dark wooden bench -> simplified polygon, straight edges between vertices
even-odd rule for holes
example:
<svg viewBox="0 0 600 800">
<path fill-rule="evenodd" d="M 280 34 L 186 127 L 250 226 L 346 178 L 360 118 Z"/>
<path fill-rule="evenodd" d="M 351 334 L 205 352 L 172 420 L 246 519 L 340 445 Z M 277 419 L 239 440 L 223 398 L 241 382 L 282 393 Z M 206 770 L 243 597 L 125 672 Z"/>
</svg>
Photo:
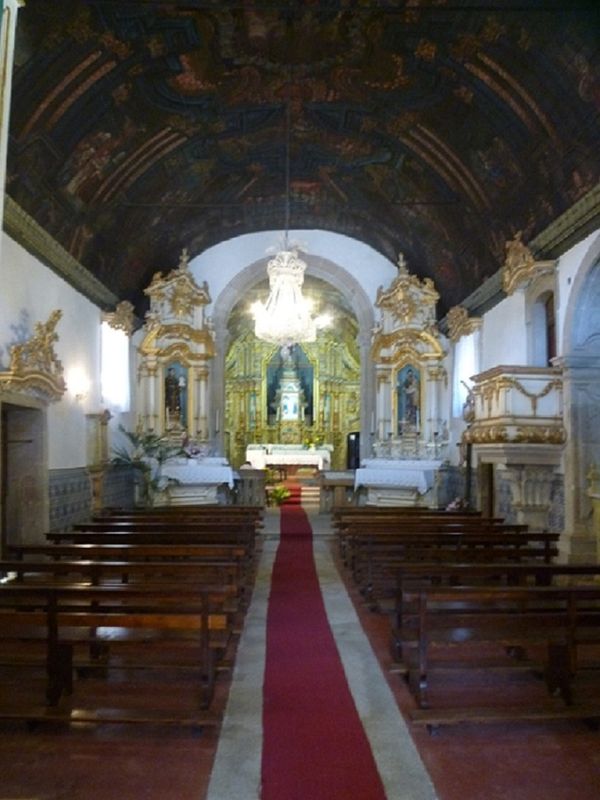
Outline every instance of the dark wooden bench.
<svg viewBox="0 0 600 800">
<path fill-rule="evenodd" d="M 597 648 L 600 643 L 600 586 L 577 585 L 565 587 L 529 586 L 437 586 L 404 588 L 402 598 L 402 625 L 399 635 L 408 673 L 408 682 L 421 711 L 412 717 L 421 724 L 441 724 L 464 718 L 464 707 L 457 708 L 455 718 L 449 709 L 429 715 L 423 711 L 429 708 L 429 678 L 435 663 L 433 652 L 451 648 L 454 659 L 469 654 L 459 663 L 465 673 L 488 664 L 473 657 L 473 646 L 499 646 L 507 653 L 530 654 L 537 649 L 543 652 L 536 669 L 544 676 L 548 690 L 543 703 L 538 702 L 538 710 L 548 716 L 560 716 L 566 704 L 572 717 L 576 706 L 580 716 L 596 716 L 600 711 L 600 695 L 590 705 L 584 696 L 576 696 L 575 682 L 579 669 L 580 649 L 587 644 L 596 647 L 595 667 L 600 667 L 600 658 Z M 527 717 L 531 710 L 524 702 L 522 708 L 523 716 Z M 477 708 L 479 718 L 485 718 L 484 709 Z M 516 662 L 507 656 L 507 668 Z M 495 718 L 491 709 L 490 719 Z"/>
<path fill-rule="evenodd" d="M 262 527 L 264 512 L 262 507 L 210 505 L 205 506 L 176 507 L 155 507 L 147 509 L 125 510 L 104 510 L 93 515 L 92 520 L 97 521 L 105 521 L 110 519 L 124 521 L 147 520 L 211 520 L 218 519 L 224 521 L 235 521 L 239 520 L 252 523 L 257 527 Z"/>
<path fill-rule="evenodd" d="M 343 562 L 347 564 L 351 556 L 351 547 L 355 538 L 368 535 L 393 536 L 400 534 L 439 533 L 465 533 L 469 532 L 482 533 L 486 532 L 497 533 L 525 533 L 528 529 L 528 525 L 510 524 L 495 519 L 471 517 L 467 518 L 434 518 L 420 517 L 390 518 L 382 517 L 370 518 L 364 517 L 339 525 L 337 532 L 338 546 Z"/>
<path fill-rule="evenodd" d="M 557 555 L 559 534 L 546 532 L 502 533 L 489 531 L 480 533 L 474 531 L 436 533 L 411 533 L 381 534 L 375 533 L 354 536 L 349 544 L 349 566 L 353 579 L 373 607 L 384 598 L 395 595 L 397 571 L 404 563 L 424 561 L 451 562 L 469 561 L 482 563 L 500 561 L 512 562 L 537 560 L 543 563 L 550 563 Z"/>
<path fill-rule="evenodd" d="M 173 531 L 167 532 L 147 530 L 126 530 L 74 531 L 54 532 L 46 533 L 45 537 L 48 542 L 58 544 L 64 543 L 97 544 L 164 544 L 168 545 L 179 544 L 240 544 L 249 547 L 252 553 L 255 548 L 255 536 L 253 532 L 232 529 L 220 531 L 208 530 Z"/>
<path fill-rule="evenodd" d="M 72 531 L 102 532 L 204 532 L 240 533 L 244 535 L 256 535 L 256 525 L 252 522 L 236 520 L 202 519 L 184 519 L 180 518 L 158 519 L 122 520 L 109 518 L 104 520 L 91 520 L 73 525 Z"/>
<path fill-rule="evenodd" d="M 47 678 L 45 691 L 46 703 L 52 710 L 41 706 L 37 697 L 31 698 L 19 708 L 12 706 L 0 707 L 0 718 L 84 720 L 119 722 L 166 722 L 202 725 L 216 723 L 216 718 L 206 713 L 213 698 L 218 659 L 226 649 L 231 633 L 228 605 L 232 592 L 226 587 L 172 585 L 160 587 L 137 585 L 92 587 L 79 584 L 47 585 L 32 582 L 0 585 L 0 638 L 5 649 L 12 643 L 20 654 L 26 645 L 33 645 L 39 659 L 40 647 L 43 653 Z M 73 692 L 74 650 L 83 646 L 91 654 L 86 666 L 91 664 L 105 672 L 113 669 L 109 655 L 116 642 L 127 643 L 138 654 L 133 662 L 119 658 L 114 666 L 119 674 L 134 669 L 155 667 L 168 670 L 171 677 L 179 664 L 172 662 L 173 647 L 182 642 L 189 659 L 184 666 L 196 674 L 196 694 L 198 701 L 194 710 L 137 714 L 135 709 L 105 708 L 106 698 L 102 696 L 102 707 L 83 709 L 63 705 Z M 157 645 L 164 662 L 151 664 L 149 659 L 156 655 Z M 20 668 L 36 663 L 30 655 L 19 663 Z"/>
<path fill-rule="evenodd" d="M 232 544 L 76 544 L 14 545 L 8 547 L 9 553 L 17 560 L 29 562 L 42 559 L 76 561 L 99 562 L 95 570 L 97 574 L 106 574 L 106 567 L 101 567 L 104 562 L 127 562 L 128 567 L 123 569 L 123 579 L 127 580 L 130 575 L 144 575 L 144 570 L 140 563 L 153 562 L 164 562 L 185 563 L 189 565 L 182 568 L 182 574 L 194 575 L 193 563 L 202 568 L 202 574 L 212 574 L 216 580 L 230 581 L 234 580 L 240 584 L 242 594 L 247 593 L 254 577 L 254 563 L 251 549 L 245 545 Z M 0 572 L 18 572 L 6 564 L 0 568 Z"/>
<path fill-rule="evenodd" d="M 543 563 L 539 561 L 505 562 L 413 562 L 406 561 L 396 568 L 396 592 L 392 616 L 393 656 L 402 661 L 400 633 L 402 629 L 403 593 L 411 589 L 426 587 L 453 586 L 522 586 L 531 585 L 538 586 L 567 585 L 579 581 L 589 583 L 600 576 L 600 566 L 599 562 L 570 564 L 550 563 Z"/>
</svg>

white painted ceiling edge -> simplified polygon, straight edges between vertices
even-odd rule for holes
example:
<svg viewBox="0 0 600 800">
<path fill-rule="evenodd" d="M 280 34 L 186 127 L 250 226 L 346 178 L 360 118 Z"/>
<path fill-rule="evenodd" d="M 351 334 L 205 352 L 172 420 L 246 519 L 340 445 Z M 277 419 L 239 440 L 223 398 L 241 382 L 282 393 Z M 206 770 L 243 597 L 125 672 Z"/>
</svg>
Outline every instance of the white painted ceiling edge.
<svg viewBox="0 0 600 800">
<path fill-rule="evenodd" d="M 397 268 L 393 263 L 369 246 L 350 237 L 322 230 L 293 230 L 288 233 L 290 245 L 297 244 L 307 265 L 306 274 L 328 280 L 326 264 L 330 262 L 354 278 L 373 304 L 380 286 L 387 288 L 397 274 Z M 263 270 L 252 277 L 252 284 L 266 278 L 266 263 L 275 251 L 281 247 L 283 231 L 269 231 L 243 235 L 220 243 L 208 249 L 190 261 L 190 270 L 198 284 L 207 282 L 213 306 L 218 303 L 220 295 L 241 272 L 260 263 Z M 339 284 L 339 273 L 336 269 L 330 276 L 330 283 L 344 293 Z M 210 315 L 212 310 L 210 305 L 206 311 Z M 408 263 L 408 271 L 414 271 Z"/>
</svg>

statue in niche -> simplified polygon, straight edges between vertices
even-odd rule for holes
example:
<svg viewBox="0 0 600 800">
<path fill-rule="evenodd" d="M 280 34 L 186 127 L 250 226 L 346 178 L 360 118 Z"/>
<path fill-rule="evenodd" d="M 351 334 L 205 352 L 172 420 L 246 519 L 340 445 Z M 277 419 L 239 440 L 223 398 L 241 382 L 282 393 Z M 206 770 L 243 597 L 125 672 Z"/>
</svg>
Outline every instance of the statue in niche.
<svg viewBox="0 0 600 800">
<path fill-rule="evenodd" d="M 176 369 L 177 364 L 168 367 L 165 379 L 165 406 L 167 422 L 168 426 L 176 425 L 180 425 L 184 416 L 187 384 L 184 371 Z"/>
<path fill-rule="evenodd" d="M 418 430 L 420 419 L 420 383 L 418 370 L 409 365 L 402 370 L 398 376 L 398 424 L 399 432 L 403 432 L 407 429 Z"/>
</svg>

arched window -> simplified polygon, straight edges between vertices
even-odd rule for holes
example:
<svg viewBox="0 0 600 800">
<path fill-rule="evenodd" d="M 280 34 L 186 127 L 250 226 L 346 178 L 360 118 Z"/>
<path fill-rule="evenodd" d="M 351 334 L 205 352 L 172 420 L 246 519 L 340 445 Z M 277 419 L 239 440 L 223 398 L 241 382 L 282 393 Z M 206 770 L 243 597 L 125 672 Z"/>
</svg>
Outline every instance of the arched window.
<svg viewBox="0 0 600 800">
<path fill-rule="evenodd" d="M 531 306 L 531 365 L 541 367 L 551 366 L 551 358 L 556 357 L 556 335 L 554 293 L 549 291 L 538 296 Z"/>
<path fill-rule="evenodd" d="M 453 394 L 453 417 L 461 417 L 463 406 L 467 398 L 469 389 L 472 385 L 471 377 L 479 371 L 479 332 L 477 331 L 459 338 L 454 347 Z"/>
<path fill-rule="evenodd" d="M 553 358 L 555 358 L 557 354 L 556 345 L 556 325 L 554 299 L 554 295 L 550 292 L 547 297 L 545 302 L 546 318 L 546 328 L 547 356 L 548 364 L 550 364 Z"/>
<path fill-rule="evenodd" d="M 102 400 L 105 405 L 111 409 L 125 412 L 129 410 L 130 400 L 129 387 L 130 383 L 129 364 L 129 337 L 123 330 L 115 329 L 107 322 L 103 322 L 101 326 L 102 335 L 101 342 L 101 374 Z"/>
</svg>

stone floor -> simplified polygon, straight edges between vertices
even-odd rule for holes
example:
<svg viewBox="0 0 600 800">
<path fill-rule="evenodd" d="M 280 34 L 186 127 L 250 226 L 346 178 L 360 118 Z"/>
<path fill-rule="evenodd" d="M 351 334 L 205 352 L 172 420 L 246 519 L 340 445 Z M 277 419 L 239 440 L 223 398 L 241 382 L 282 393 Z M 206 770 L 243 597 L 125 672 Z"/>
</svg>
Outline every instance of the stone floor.
<svg viewBox="0 0 600 800">
<path fill-rule="evenodd" d="M 108 726 L 39 727 L 29 731 L 22 723 L 0 723 L 0 800 L 205 800 L 210 797 L 209 783 L 218 743 L 217 731 L 208 729 L 201 733 L 192 730 L 161 727 Z M 600 795 L 600 732 L 588 729 L 583 722 L 538 724 L 523 723 L 483 725 L 471 724 L 444 729 L 434 736 L 408 725 L 408 730 L 440 800 L 596 800 Z M 337 591 L 342 593 L 344 584 L 381 669 L 374 671 L 372 680 L 385 682 L 402 716 L 407 715 L 414 702 L 399 676 L 390 671 L 388 620 L 365 609 L 351 584 L 341 577 Z M 326 548 L 335 557 L 327 517 L 309 508 L 318 547 Z M 170 697 L 171 687 L 166 676 L 163 683 L 148 683 L 146 698 L 154 707 Z M 264 539 L 276 546 L 279 511 L 268 508 Z M 217 689 L 216 708 L 225 709 L 231 682 L 223 676 Z M 18 689 L 18 674 L 1 673 L 4 690 Z M 228 768 L 232 771 L 240 770 L 241 754 L 232 752 Z M 238 794 L 230 800 L 252 800 L 251 795 Z M 257 669 L 248 663 L 240 665 L 245 673 Z M 405 800 L 416 800 L 409 794 L 404 794 Z M 464 691 L 475 691 L 470 685 Z"/>
</svg>

